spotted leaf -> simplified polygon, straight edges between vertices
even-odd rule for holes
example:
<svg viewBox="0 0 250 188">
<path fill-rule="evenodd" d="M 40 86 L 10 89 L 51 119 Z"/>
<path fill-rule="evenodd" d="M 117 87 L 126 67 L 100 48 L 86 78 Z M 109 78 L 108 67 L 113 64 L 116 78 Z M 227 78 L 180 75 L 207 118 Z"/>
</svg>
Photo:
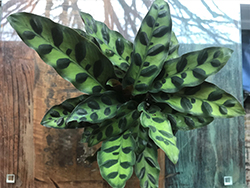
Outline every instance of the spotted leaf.
<svg viewBox="0 0 250 188">
<path fill-rule="evenodd" d="M 134 42 L 134 49 L 133 49 L 131 65 L 128 70 L 123 81 L 123 86 L 124 88 L 130 85 L 133 85 L 134 89 L 132 93 L 134 95 L 146 93 L 149 89 L 153 81 L 161 70 L 165 60 L 167 57 L 170 44 L 171 34 L 172 28 L 172 24 L 169 7 L 165 1 L 161 0 L 155 0 L 148 13 L 143 20 Z"/>
<path fill-rule="evenodd" d="M 168 119 L 171 124 L 173 130 L 190 130 L 200 128 L 205 126 L 212 122 L 214 118 L 213 117 L 209 117 L 195 116 L 190 114 L 184 113 L 179 112 L 173 109 L 169 106 L 166 104 L 161 104 L 161 106 L 162 112 L 167 119 Z"/>
<path fill-rule="evenodd" d="M 81 102 L 85 100 L 90 96 L 87 95 L 82 95 L 78 97 L 65 100 L 64 102 L 59 105 L 56 105 L 54 106 L 46 113 L 41 122 L 42 125 L 50 128 L 63 129 L 70 129 L 79 128 L 83 127 L 87 125 L 86 123 L 77 123 L 76 121 L 68 123 L 66 123 L 66 120 L 77 105 Z"/>
<path fill-rule="evenodd" d="M 100 48 L 99 44 L 95 38 L 90 35 L 86 34 L 86 32 L 80 29 L 74 29 L 76 32 L 85 38 L 91 41 L 92 42 L 100 49 Z"/>
<path fill-rule="evenodd" d="M 159 91 L 165 91 L 163 92 L 173 93 L 179 91 L 181 88 L 199 85 L 201 83 L 209 76 L 217 72 L 224 66 L 231 56 L 232 50 L 228 48 L 220 47 L 209 47 L 211 48 L 206 48 L 202 50 L 188 53 L 183 55 L 182 56 L 165 62 L 163 68 L 158 76 L 154 82 L 152 87 L 150 91 L 155 93 Z"/>
<path fill-rule="evenodd" d="M 179 49 L 179 43 L 174 32 L 173 33 L 172 31 L 171 38 L 170 46 L 168 54 L 166 61 L 171 60 L 169 59 L 174 59 L 179 57 L 178 51 Z"/>
<path fill-rule="evenodd" d="M 85 24 L 85 28 L 87 33 L 92 36 L 96 38 L 103 52 L 110 60 L 113 64 L 115 66 L 119 67 L 122 71 L 127 71 L 129 67 L 131 59 L 131 53 L 133 49 L 133 44 L 129 41 L 124 38 L 121 34 L 115 31 L 109 29 L 104 23 L 94 20 L 92 16 L 86 13 L 82 12 L 80 12 L 81 17 L 83 20 Z"/>
<path fill-rule="evenodd" d="M 124 187 L 126 182 L 131 176 L 133 172 L 133 166 L 135 163 L 135 155 L 134 151 L 135 147 L 135 142 L 129 131 L 127 131 L 121 135 L 111 138 L 108 140 L 103 142 L 101 149 L 102 150 L 98 152 L 97 159 L 98 163 L 102 177 L 113 187 L 122 188 Z"/>
<path fill-rule="evenodd" d="M 96 123 L 97 124 L 94 124 L 85 128 L 84 127 L 84 131 L 82 135 L 81 142 L 82 143 L 87 143 L 92 135 L 93 134 L 94 134 L 99 131 L 100 124 Z"/>
<path fill-rule="evenodd" d="M 113 118 L 116 115 L 117 111 L 121 105 L 121 104 L 118 99 L 118 97 L 116 93 L 112 91 L 105 91 L 107 92 L 97 95 L 93 95 L 89 97 L 85 100 L 76 106 L 76 107 L 68 118 L 66 122 L 77 121 L 78 123 L 81 122 L 99 123 L 103 121 L 104 120 Z"/>
<path fill-rule="evenodd" d="M 176 138 L 173 134 L 170 122 L 168 121 L 164 115 L 160 110 L 161 110 L 158 106 L 152 105 L 147 109 L 143 108 L 142 111 L 140 118 L 141 123 L 145 128 L 149 128 L 149 135 L 156 145 L 160 147 L 166 154 L 171 161 L 175 164 L 177 163 L 178 159 L 179 151 L 176 145 Z"/>
<path fill-rule="evenodd" d="M 58 74 L 68 81 L 70 81 L 76 88 L 85 93 L 89 94 L 102 92 L 106 90 L 105 84 L 110 78 L 115 77 L 112 63 L 103 54 L 95 44 L 88 39 L 84 37 L 74 30 L 56 23 L 47 18 L 28 13 L 16 13 L 8 17 L 8 20 L 21 38 L 27 45 L 37 51 L 37 52 L 42 59 L 56 70 Z"/>
<path fill-rule="evenodd" d="M 100 142 L 110 138 L 118 135 L 122 133 L 131 127 L 132 127 L 138 124 L 139 117 L 139 113 L 136 109 L 137 103 L 133 101 L 128 101 L 128 102 L 124 104 L 118 109 L 117 114 L 114 118 L 106 120 L 101 123 L 100 122 L 99 128 L 94 130 L 88 140 L 88 146 L 90 147 L 99 143 Z M 91 125 L 90 127 L 86 128 L 83 134 L 87 131 L 87 134 L 93 129 Z"/>
<path fill-rule="evenodd" d="M 135 152 L 137 155 L 143 152 L 147 145 L 149 141 L 148 130 L 148 128 L 144 128 L 140 123 L 139 121 L 138 123 L 134 125 L 131 129 L 133 138 L 134 138 L 136 143 L 136 147 Z"/>
<path fill-rule="evenodd" d="M 159 177 L 160 169 L 157 158 L 158 154 L 156 145 L 152 143 L 149 143 L 145 148 L 142 153 L 141 153 L 136 157 L 135 172 L 136 176 L 139 178 L 140 182 L 140 186 L 143 188 L 158 188 Z"/>
<path fill-rule="evenodd" d="M 197 116 L 210 117 L 218 117 L 227 118 L 236 116 L 240 116 L 245 114 L 244 110 L 240 103 L 234 97 L 218 87 L 211 83 L 205 82 L 200 85 L 193 87 L 184 88 L 176 93 L 172 94 L 161 92 L 152 95 L 155 101 L 160 102 L 166 103 L 179 112 L 192 114 Z"/>
</svg>

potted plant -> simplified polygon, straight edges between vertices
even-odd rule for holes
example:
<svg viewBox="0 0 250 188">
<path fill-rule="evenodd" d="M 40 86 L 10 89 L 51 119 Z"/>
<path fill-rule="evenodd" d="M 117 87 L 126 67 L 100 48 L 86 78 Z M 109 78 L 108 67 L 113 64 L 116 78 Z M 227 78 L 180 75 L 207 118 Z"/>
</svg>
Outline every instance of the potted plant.
<svg viewBox="0 0 250 188">
<path fill-rule="evenodd" d="M 97 160 L 102 177 L 113 187 L 124 187 L 134 170 L 140 181 L 141 188 L 158 187 L 159 167 L 157 159 L 157 148 L 162 149 L 173 163 L 177 163 L 179 151 L 176 145 L 175 133 L 179 130 L 190 130 L 205 126 L 212 122 L 214 118 L 227 118 L 244 115 L 244 110 L 239 102 L 232 96 L 213 84 L 205 81 L 207 77 L 218 72 L 226 63 L 232 54 L 232 50 L 224 47 L 212 47 L 192 52 L 179 56 L 178 51 L 179 46 L 178 41 L 172 29 L 172 23 L 168 4 L 163 0 L 155 0 L 143 21 L 133 43 L 125 39 L 120 33 L 110 30 L 105 24 L 95 20 L 91 15 L 81 12 L 81 17 L 85 25 L 85 31 L 78 29 L 74 29 L 55 23 L 47 18 L 28 13 L 17 13 L 9 16 L 8 20 L 23 41 L 37 52 L 44 62 L 52 66 L 60 76 L 72 83 L 84 95 L 74 98 L 68 99 L 60 104 L 52 107 L 45 115 L 41 124 L 47 127 L 59 129 L 67 129 L 84 128 L 82 142 L 87 142 L 90 147 L 102 142 L 102 146 L 97 152 Z"/>
</svg>

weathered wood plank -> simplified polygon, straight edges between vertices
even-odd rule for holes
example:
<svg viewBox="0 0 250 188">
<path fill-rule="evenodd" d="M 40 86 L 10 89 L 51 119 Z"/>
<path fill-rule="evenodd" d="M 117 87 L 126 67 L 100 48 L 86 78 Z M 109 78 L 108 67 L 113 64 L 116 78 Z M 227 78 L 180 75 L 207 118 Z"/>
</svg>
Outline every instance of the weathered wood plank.
<svg viewBox="0 0 250 188">
<path fill-rule="evenodd" d="M 0 89 L 1 87 L 0 96 L 0 170 L 0 187 L 34 187 L 33 178 L 34 178 L 33 167 L 34 158 L 33 135 L 33 102 L 32 98 L 33 94 L 34 68 L 32 53 L 22 42 L 1 42 L 0 55 Z M 16 178 L 16 184 L 6 184 L 6 174 L 15 174 Z"/>
<path fill-rule="evenodd" d="M 234 187 L 245 187 L 245 169 L 244 134 L 244 117 L 236 117 L 238 118 L 224 119 L 217 119 L 212 123 L 206 127 L 197 130 L 187 131 L 189 132 L 179 131 L 177 134 L 178 146 L 180 150 L 179 162 L 174 167 L 168 159 L 166 162 L 166 176 L 170 178 L 166 178 L 166 187 L 175 188 L 212 187 L 217 188 L 224 187 L 224 176 L 233 176 L 233 183 Z M 241 64 L 241 54 L 236 46 L 228 46 L 235 51 L 226 66 L 215 76 L 214 76 L 208 80 L 214 83 L 228 92 L 234 95 L 237 99 L 242 99 Z M 182 45 L 184 49 L 190 51 L 204 48 L 209 45 Z"/>
</svg>

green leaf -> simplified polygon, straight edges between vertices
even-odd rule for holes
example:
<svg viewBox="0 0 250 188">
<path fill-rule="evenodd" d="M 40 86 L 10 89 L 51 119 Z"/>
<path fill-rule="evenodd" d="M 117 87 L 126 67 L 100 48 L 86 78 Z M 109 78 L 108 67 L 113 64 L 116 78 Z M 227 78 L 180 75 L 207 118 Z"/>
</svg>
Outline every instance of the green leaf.
<svg viewBox="0 0 250 188">
<path fill-rule="evenodd" d="M 87 39 L 94 43 L 99 49 L 100 49 L 100 48 L 99 44 L 95 38 L 87 34 L 86 33 L 86 32 L 80 29 L 74 29 L 78 34 Z"/>
<path fill-rule="evenodd" d="M 137 155 L 143 152 L 147 145 L 149 141 L 148 130 L 148 128 L 144 128 L 138 121 L 138 123 L 134 125 L 131 129 L 133 138 L 135 139 L 136 147 L 135 152 Z"/>
<path fill-rule="evenodd" d="M 207 82 L 205 82 L 200 85 L 193 87 L 184 88 L 178 92 L 173 94 L 163 93 L 165 92 L 160 92 L 156 94 L 152 94 L 155 101 L 160 102 L 166 103 L 179 112 L 192 114 L 197 116 L 210 117 L 219 117 L 226 118 L 244 115 L 245 111 L 239 102 L 231 95 L 227 93 L 223 90 L 219 88 L 215 85 Z"/>
<path fill-rule="evenodd" d="M 129 41 L 124 38 L 121 34 L 115 31 L 109 29 L 104 23 L 94 20 L 92 16 L 86 13 L 82 12 L 80 12 L 81 17 L 83 20 L 85 24 L 85 28 L 87 33 L 92 36 L 96 38 L 103 52 L 110 60 L 113 64 L 115 66 L 119 67 L 122 71 L 127 71 L 129 67 L 131 59 L 130 57 L 133 49 L 133 44 Z"/>
<path fill-rule="evenodd" d="M 99 128 L 94 130 L 88 140 L 88 146 L 90 147 L 95 145 L 102 141 L 118 135 L 122 133 L 131 127 L 137 125 L 139 120 L 139 113 L 136 109 L 137 103 L 133 101 L 128 101 L 128 102 L 124 104 L 118 109 L 117 114 L 114 118 L 103 121 L 99 126 Z M 87 127 L 89 128 L 84 128 L 87 133 L 91 131 L 92 127 Z"/>
<path fill-rule="evenodd" d="M 135 142 L 129 131 L 127 131 L 123 134 L 112 138 L 107 141 L 104 141 L 101 148 L 101 151 L 98 152 L 97 159 L 100 170 L 102 176 L 112 187 L 117 188 L 122 188 L 124 187 L 126 182 L 131 176 L 133 172 L 133 166 L 135 163 L 135 156 L 134 152 L 135 146 Z"/>
<path fill-rule="evenodd" d="M 174 32 L 172 32 L 171 37 L 171 41 L 169 50 L 168 55 L 166 61 L 171 60 L 169 59 L 174 59 L 178 57 L 179 57 L 178 51 L 179 49 L 179 43 Z"/>
<path fill-rule="evenodd" d="M 172 93 L 176 92 L 185 87 L 195 86 L 201 83 L 209 76 L 217 72 L 224 66 L 231 56 L 233 51 L 231 49 L 222 47 L 212 47 L 210 48 L 206 48 L 202 50 L 188 53 L 183 55 L 180 57 L 165 62 L 163 68 L 158 76 L 155 80 L 150 91 L 154 93 L 161 91 Z"/>
<path fill-rule="evenodd" d="M 177 163 L 178 159 L 179 151 L 176 145 L 176 138 L 173 134 L 170 122 L 168 121 L 162 112 L 160 112 L 160 108 L 157 106 L 154 105 L 150 106 L 148 110 L 144 108 L 142 113 L 141 114 L 140 119 L 141 123 L 145 128 L 149 128 L 149 134 L 150 138 L 154 141 L 156 145 L 160 147 L 166 154 L 171 161 L 175 164 Z"/>
<path fill-rule="evenodd" d="M 160 169 L 157 158 L 158 154 L 157 151 L 157 147 L 153 144 L 148 144 L 144 151 L 140 154 L 137 157 L 136 163 L 135 166 L 135 173 L 138 178 L 139 178 L 140 182 L 140 186 L 143 188 L 158 188 L 158 184 L 159 178 Z"/>
<path fill-rule="evenodd" d="M 206 117 L 196 116 L 189 114 L 185 113 L 181 113 L 173 109 L 166 104 L 160 104 L 161 106 L 162 112 L 164 115 L 170 122 L 173 130 L 190 130 L 200 128 L 205 126 L 212 122 L 215 119 L 212 117 Z M 159 105 L 158 103 L 157 105 Z"/>
<path fill-rule="evenodd" d="M 133 85 L 134 89 L 132 93 L 134 95 L 146 93 L 149 89 L 153 81 L 162 69 L 164 62 L 167 57 L 170 44 L 172 24 L 169 7 L 167 3 L 162 0 L 155 0 L 148 13 L 145 17 L 135 39 L 131 65 L 123 81 L 123 86 L 124 88 L 128 86 Z"/>
<path fill-rule="evenodd" d="M 89 127 L 84 128 L 84 133 L 83 131 L 82 137 L 80 142 L 82 143 L 86 143 L 88 142 L 91 135 L 94 134 L 99 131 L 100 124 L 96 124 L 98 123 L 94 124 L 91 126 L 87 126 Z"/>
<path fill-rule="evenodd" d="M 89 97 L 84 101 L 77 105 L 76 107 L 68 118 L 66 122 L 77 121 L 78 123 L 81 122 L 99 123 L 103 121 L 104 120 L 113 118 L 116 115 L 117 111 L 122 104 L 119 100 L 119 98 L 115 92 L 113 91 L 105 91 L 107 92 L 97 95 L 93 95 Z"/>
<path fill-rule="evenodd" d="M 83 92 L 88 94 L 104 92 L 106 88 L 105 84 L 110 78 L 114 78 L 115 76 L 112 64 L 103 54 L 95 44 L 88 39 L 83 37 L 74 30 L 56 23 L 47 18 L 28 13 L 15 13 L 8 17 L 8 20 L 21 38 L 27 45 L 35 50 L 43 60 L 45 62 L 53 67 L 57 72 L 61 76 L 66 80 L 71 82 L 76 88 Z"/>
<path fill-rule="evenodd" d="M 50 128 L 63 129 L 71 129 L 84 127 L 88 124 L 84 123 L 78 123 L 74 121 L 69 123 L 66 123 L 66 120 L 77 105 L 81 102 L 85 100 L 90 96 L 87 95 L 82 95 L 78 97 L 65 100 L 64 102 L 59 105 L 56 105 L 54 106 L 46 113 L 41 122 L 42 125 Z"/>
</svg>

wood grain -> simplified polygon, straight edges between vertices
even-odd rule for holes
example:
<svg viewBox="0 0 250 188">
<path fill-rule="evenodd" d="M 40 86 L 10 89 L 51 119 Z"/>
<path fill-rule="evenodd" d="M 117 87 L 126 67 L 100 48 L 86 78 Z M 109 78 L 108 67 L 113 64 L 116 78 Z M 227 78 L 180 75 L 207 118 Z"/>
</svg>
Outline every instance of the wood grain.
<svg viewBox="0 0 250 188">
<path fill-rule="evenodd" d="M 0 86 L 1 90 L 0 95 L 0 146 L 0 188 L 11 187 L 34 187 L 34 174 L 33 169 L 34 165 L 33 128 L 33 99 L 34 67 L 32 51 L 21 42 L 1 42 L 0 55 Z M 16 178 L 16 184 L 6 184 L 6 174 L 15 174 Z"/>
<path fill-rule="evenodd" d="M 224 187 L 224 176 L 232 176 L 233 180 L 233 187 L 245 187 L 245 167 L 244 136 L 244 117 L 235 117 L 237 118 L 223 119 L 217 119 L 209 125 L 200 129 L 189 131 L 179 131 L 177 134 L 177 144 L 180 150 L 179 162 L 174 166 L 168 159 L 166 163 L 166 187 L 172 188 L 215 187 L 215 188 Z M 209 79 L 210 82 L 214 83 L 234 96 L 238 99 L 242 99 L 241 65 L 241 53 L 239 53 L 239 46 L 233 45 L 235 46 L 225 46 L 229 47 L 235 51 L 226 66 L 216 75 Z M 210 45 L 182 45 L 182 50 L 191 51 L 205 48 Z"/>
</svg>

